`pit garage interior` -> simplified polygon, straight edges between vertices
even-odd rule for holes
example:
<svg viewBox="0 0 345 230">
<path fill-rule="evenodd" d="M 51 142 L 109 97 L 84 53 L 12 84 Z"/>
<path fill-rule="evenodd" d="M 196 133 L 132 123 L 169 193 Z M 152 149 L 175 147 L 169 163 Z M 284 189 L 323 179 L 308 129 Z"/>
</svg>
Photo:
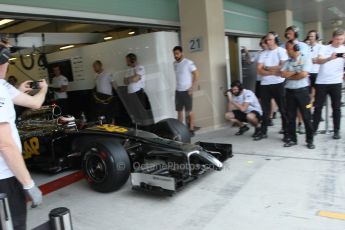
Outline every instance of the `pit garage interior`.
<svg viewBox="0 0 345 230">
<path fill-rule="evenodd" d="M 298 145 L 291 148 L 283 148 L 280 119 L 274 119 L 274 126 L 269 127 L 269 138 L 257 142 L 251 141 L 252 129 L 241 136 L 236 136 L 237 128 L 226 122 L 224 116 L 227 104 L 224 92 L 229 87 L 232 80 L 241 80 L 246 88 L 255 90 L 255 65 L 243 63 L 241 52 L 243 45 L 252 53 L 259 51 L 258 43 L 263 35 L 272 29 L 283 35 L 286 26 L 297 25 L 301 30 L 301 39 L 306 36 L 307 30 L 314 29 L 321 31 L 322 42 L 327 43 L 333 30 L 337 28 L 344 28 L 345 12 L 344 2 L 339 0 L 272 1 L 230 0 L 121 0 L 93 2 L 89 0 L 68 2 L 40 1 L 0 1 L 0 33 L 9 34 L 13 52 L 7 77 L 13 75 L 21 82 L 27 80 L 51 79 L 52 66 L 59 64 L 69 80 L 68 96 L 72 105 L 68 112 L 79 120 L 85 115 L 88 122 L 93 121 L 92 94 L 95 83 L 92 62 L 101 59 L 107 72 L 111 72 L 121 89 L 127 68 L 125 57 L 128 53 L 137 53 L 140 64 L 146 69 L 146 90 L 152 106 L 152 124 L 171 118 L 177 118 L 174 102 L 175 82 L 173 47 L 180 44 L 185 48 L 185 56 L 195 62 L 201 74 L 197 89 L 193 95 L 194 100 L 195 124 L 199 129 L 190 141 L 198 146 L 208 142 L 220 144 L 208 152 L 217 152 L 217 148 L 231 150 L 233 156 L 222 162 L 222 170 L 201 170 L 195 181 L 183 180 L 181 189 L 171 194 L 133 189 L 133 175 L 116 191 L 104 193 L 91 189 L 82 170 L 64 168 L 50 171 L 33 168 L 29 171 L 44 194 L 43 204 L 36 208 L 28 206 L 27 229 L 38 229 L 47 222 L 49 212 L 58 207 L 67 207 L 70 211 L 73 228 L 78 230 L 113 229 L 133 230 L 142 229 L 222 229 L 245 230 L 261 229 L 294 230 L 343 230 L 345 226 L 345 136 L 343 125 L 341 130 L 342 140 L 332 140 L 332 116 L 329 102 L 323 112 L 324 122 L 319 126 L 324 133 L 315 136 L 316 149 L 310 151 L 304 144 L 305 135 L 298 135 Z M 126 132 L 119 134 L 143 137 L 142 146 L 146 138 L 157 138 L 137 129 L 154 132 L 154 127 L 147 128 L 141 120 L 142 113 L 135 114 L 135 106 L 120 95 L 117 99 L 117 125 L 126 127 Z M 200 41 L 201 45 L 195 50 L 191 43 Z M 169 180 L 161 183 L 169 187 Z M 123 138 L 136 141 L 136 137 Z M 105 131 L 87 130 L 93 133 Z M 174 144 L 166 141 L 166 145 Z"/>
</svg>

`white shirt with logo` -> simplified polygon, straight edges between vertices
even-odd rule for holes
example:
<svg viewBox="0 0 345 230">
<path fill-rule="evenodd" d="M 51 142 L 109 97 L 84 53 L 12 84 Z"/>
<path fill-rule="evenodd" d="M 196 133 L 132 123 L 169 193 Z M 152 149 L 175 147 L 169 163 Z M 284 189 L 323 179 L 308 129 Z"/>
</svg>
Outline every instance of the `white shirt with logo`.
<svg viewBox="0 0 345 230">
<path fill-rule="evenodd" d="M 264 50 L 261 54 L 259 58 L 258 63 L 263 64 L 265 68 L 266 67 L 270 67 L 279 66 L 281 61 L 285 61 L 288 60 L 288 56 L 286 50 L 283 48 L 279 47 L 273 50 Z M 261 85 L 267 85 L 278 84 L 284 82 L 285 79 L 283 78 L 279 75 L 269 75 L 265 76 L 262 76 L 261 83 Z"/>
<path fill-rule="evenodd" d="M 63 86 L 68 86 L 69 83 L 67 78 L 65 76 L 61 75 L 58 76 L 53 78 L 52 83 L 52 87 L 57 88 L 61 88 Z M 58 92 L 54 91 L 54 97 L 56 100 L 63 99 L 68 99 L 67 92 Z"/>
<path fill-rule="evenodd" d="M 238 96 L 234 96 L 233 99 L 233 101 L 239 104 L 249 103 L 249 105 L 245 113 L 249 113 L 253 111 L 257 111 L 261 116 L 262 114 L 262 109 L 260 104 L 256 96 L 251 90 L 243 89 L 242 93 Z"/>
<path fill-rule="evenodd" d="M 103 71 L 102 73 L 96 75 L 96 90 L 99 94 L 100 93 L 108 95 L 112 95 L 113 94 L 112 91 L 113 87 L 112 84 L 114 81 L 113 75 L 109 73 L 107 73 Z"/>
<path fill-rule="evenodd" d="M 186 91 L 190 89 L 192 87 L 193 75 L 192 73 L 197 70 L 196 66 L 193 61 L 190 60 L 186 58 L 184 58 L 179 62 L 175 61 L 174 63 L 174 67 L 176 78 L 176 90 L 179 91 Z"/>
<path fill-rule="evenodd" d="M 12 99 L 19 95 L 20 93 L 18 90 L 4 80 L 2 78 L 0 81 L 0 123 L 7 123 L 10 125 L 11 131 L 11 135 L 21 153 L 22 149 L 19 135 L 15 123 L 16 114 L 14 109 L 14 105 L 13 104 Z M 4 159 L 1 152 L 0 153 L 0 180 L 3 179 L 9 178 L 14 176 Z"/>
<path fill-rule="evenodd" d="M 310 56 L 313 60 L 313 58 L 318 58 L 322 49 L 323 45 L 316 43 L 318 44 L 313 45 L 309 45 L 310 52 Z M 318 73 L 320 68 L 320 64 L 313 64 L 312 68 L 310 72 L 311 73 Z"/>
<path fill-rule="evenodd" d="M 137 66 L 133 68 L 128 69 L 126 74 L 126 78 L 134 76 L 135 74 L 139 75 L 141 79 L 139 81 L 135 82 L 133 82 L 129 83 L 128 88 L 128 93 L 134 93 L 140 90 L 145 88 L 145 70 L 144 66 L 140 65 Z"/>
<path fill-rule="evenodd" d="M 343 82 L 344 71 L 345 59 L 341 57 L 340 57 L 320 65 L 320 69 L 316 80 L 316 84 L 338 84 Z M 345 53 L 345 46 L 341 45 L 340 47 L 336 48 L 331 45 L 326 45 L 322 49 L 321 48 L 320 55 L 322 59 L 332 57 L 330 56 L 334 53 Z"/>
</svg>

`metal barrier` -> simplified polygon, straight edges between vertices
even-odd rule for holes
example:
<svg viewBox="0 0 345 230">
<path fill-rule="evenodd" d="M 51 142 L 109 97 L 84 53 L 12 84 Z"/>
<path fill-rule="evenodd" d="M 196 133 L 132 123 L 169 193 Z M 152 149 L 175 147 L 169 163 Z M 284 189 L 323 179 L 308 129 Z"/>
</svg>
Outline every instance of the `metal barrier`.
<svg viewBox="0 0 345 230">
<path fill-rule="evenodd" d="M 70 211 L 68 208 L 63 207 L 59 207 L 54 209 L 50 211 L 49 216 L 49 221 L 48 221 L 41 225 L 31 230 L 73 230 L 72 221 Z"/>
<path fill-rule="evenodd" d="M 8 200 L 7 195 L 8 194 L 0 193 L 0 230 L 13 230 L 13 226 L 11 216 Z"/>
<path fill-rule="evenodd" d="M 54 209 L 50 211 L 49 216 L 49 221 L 48 221 L 41 225 L 36 227 L 31 230 L 73 230 L 71 214 L 69 209 L 64 207 L 60 207 Z M 10 207 L 9 206 L 7 194 L 1 193 L 0 194 L 0 230 L 13 230 L 13 225 L 11 217 Z"/>
<path fill-rule="evenodd" d="M 51 211 L 49 215 L 50 222 L 51 228 L 53 230 L 73 230 L 72 221 L 71 217 L 70 210 L 64 207 L 60 207 L 52 210 Z"/>
</svg>

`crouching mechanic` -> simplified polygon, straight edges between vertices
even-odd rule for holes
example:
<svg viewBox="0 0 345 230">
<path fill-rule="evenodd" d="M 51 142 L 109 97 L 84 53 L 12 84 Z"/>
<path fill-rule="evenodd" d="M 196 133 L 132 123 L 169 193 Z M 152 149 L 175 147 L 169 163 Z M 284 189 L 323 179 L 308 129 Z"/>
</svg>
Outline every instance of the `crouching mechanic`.
<svg viewBox="0 0 345 230">
<path fill-rule="evenodd" d="M 225 118 L 231 122 L 239 126 L 239 131 L 234 135 L 241 135 L 250 129 L 244 122 L 248 122 L 255 127 L 255 131 L 252 137 L 256 137 L 260 132 L 260 126 L 262 118 L 262 109 L 258 100 L 254 93 L 250 90 L 244 89 L 242 85 L 239 81 L 234 81 L 231 85 L 231 89 L 227 91 L 227 95 L 229 103 L 228 104 L 228 111 L 225 115 Z"/>
<path fill-rule="evenodd" d="M 289 58 L 285 63 L 281 71 L 282 77 L 287 79 L 285 84 L 286 92 L 287 113 L 288 121 L 288 139 L 284 146 L 285 147 L 290 147 L 297 144 L 296 126 L 296 122 L 297 108 L 301 113 L 306 130 L 306 137 L 307 147 L 314 150 L 315 146 L 313 143 L 313 130 L 311 118 L 311 110 L 310 112 L 312 106 L 310 102 L 309 91 L 309 78 L 308 80 L 309 72 L 312 67 L 312 60 L 306 56 L 301 53 L 299 45 L 290 40 L 286 43 L 286 47 Z"/>
<path fill-rule="evenodd" d="M 42 203 L 42 194 L 41 192 L 32 179 L 26 167 L 22 154 L 22 148 L 17 128 L 16 129 L 15 120 L 16 116 L 13 103 L 22 106 L 30 108 L 39 108 L 44 101 L 48 86 L 45 80 L 39 83 L 41 89 L 36 95 L 30 96 L 19 91 L 4 80 L 3 80 L 7 71 L 8 63 L 2 63 L 0 66 L 0 193 L 6 193 L 8 197 L 14 230 L 26 230 L 26 196 L 32 201 L 32 208 Z M 28 80 L 18 88 L 26 92 L 29 87 Z"/>
</svg>

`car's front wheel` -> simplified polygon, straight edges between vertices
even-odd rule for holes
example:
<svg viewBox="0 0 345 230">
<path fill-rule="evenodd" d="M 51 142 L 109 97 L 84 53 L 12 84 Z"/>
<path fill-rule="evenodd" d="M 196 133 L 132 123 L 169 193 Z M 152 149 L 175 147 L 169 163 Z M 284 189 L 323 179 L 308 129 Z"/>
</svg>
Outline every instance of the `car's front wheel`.
<svg viewBox="0 0 345 230">
<path fill-rule="evenodd" d="M 91 143 L 87 146 L 83 152 L 83 156 L 82 167 L 86 178 L 91 187 L 96 191 L 105 193 L 110 192 L 117 190 L 123 186 L 129 178 L 130 172 L 130 160 L 128 154 L 120 143 L 107 140 L 96 140 Z"/>
</svg>

